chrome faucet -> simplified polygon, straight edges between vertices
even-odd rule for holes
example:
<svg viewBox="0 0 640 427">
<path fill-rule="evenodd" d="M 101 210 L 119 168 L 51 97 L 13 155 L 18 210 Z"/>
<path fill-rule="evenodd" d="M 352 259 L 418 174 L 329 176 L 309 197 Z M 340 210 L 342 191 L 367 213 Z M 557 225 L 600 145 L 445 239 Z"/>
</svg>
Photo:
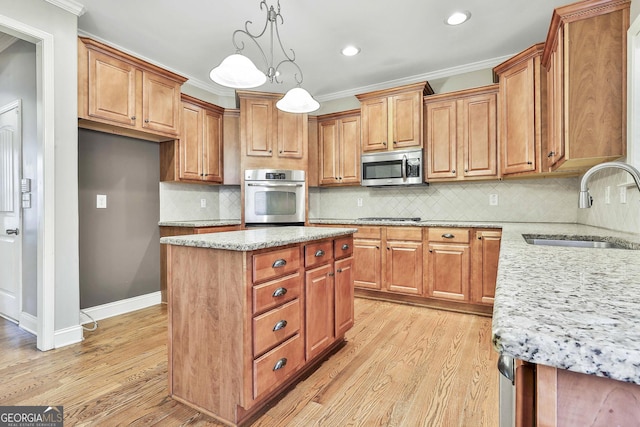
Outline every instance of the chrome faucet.
<svg viewBox="0 0 640 427">
<path fill-rule="evenodd" d="M 592 205 L 592 198 L 589 193 L 587 186 L 588 181 L 593 174 L 603 169 L 616 168 L 624 170 L 630 174 L 639 190 L 640 190 L 640 171 L 634 167 L 624 162 L 606 162 L 594 166 L 588 170 L 583 176 L 581 180 L 579 198 L 579 208 L 590 208 Z"/>
</svg>

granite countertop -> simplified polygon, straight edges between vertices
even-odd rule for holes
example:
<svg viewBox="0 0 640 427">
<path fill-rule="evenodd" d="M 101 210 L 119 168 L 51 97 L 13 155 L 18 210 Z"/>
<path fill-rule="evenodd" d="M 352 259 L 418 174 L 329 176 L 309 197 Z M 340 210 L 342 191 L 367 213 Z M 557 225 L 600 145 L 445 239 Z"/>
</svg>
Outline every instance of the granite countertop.
<svg viewBox="0 0 640 427">
<path fill-rule="evenodd" d="M 577 248 L 537 246 L 527 244 L 521 234 L 588 236 L 602 236 L 627 242 L 640 249 L 640 236 L 575 224 L 526 224 L 508 223 L 503 226 L 492 326 L 494 348 L 498 351 L 529 362 L 640 384 L 640 252 L 634 250 Z"/>
<path fill-rule="evenodd" d="M 160 226 L 185 227 L 213 227 L 222 226 L 237 225 L 241 225 L 241 219 L 213 219 L 211 220 L 193 220 L 171 221 L 161 221 L 157 224 Z"/>
<path fill-rule="evenodd" d="M 164 237 L 160 239 L 160 243 L 182 246 L 188 246 L 239 251 L 248 251 L 316 240 L 346 235 L 354 233 L 358 229 L 345 228 L 306 227 L 299 226 L 254 228 L 248 230 L 170 237 Z"/>
</svg>

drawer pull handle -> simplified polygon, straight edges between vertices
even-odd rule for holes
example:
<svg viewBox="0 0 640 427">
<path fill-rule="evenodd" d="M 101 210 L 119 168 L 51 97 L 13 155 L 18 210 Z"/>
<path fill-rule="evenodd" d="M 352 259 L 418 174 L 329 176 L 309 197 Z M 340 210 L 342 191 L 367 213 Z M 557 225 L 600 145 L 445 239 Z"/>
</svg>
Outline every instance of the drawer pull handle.
<svg viewBox="0 0 640 427">
<path fill-rule="evenodd" d="M 276 363 L 273 368 L 273 371 L 276 371 L 281 369 L 285 367 L 287 363 L 287 358 L 280 358 Z"/>
<path fill-rule="evenodd" d="M 349 249 L 349 245 L 347 244 L 343 244 L 342 246 L 342 250 L 347 250 Z"/>
<path fill-rule="evenodd" d="M 274 332 L 282 329 L 286 327 L 287 325 L 287 321 L 285 320 L 280 320 L 274 325 L 273 330 Z"/>
<path fill-rule="evenodd" d="M 277 259 L 272 265 L 273 268 L 277 268 L 282 267 L 286 265 L 286 260 L 282 259 Z"/>
<path fill-rule="evenodd" d="M 315 257 L 321 257 L 325 255 L 325 252 L 323 250 L 319 250 L 315 252 Z"/>
<path fill-rule="evenodd" d="M 447 239 L 451 239 L 455 237 L 453 234 L 449 233 L 444 233 L 446 234 L 442 234 L 442 237 Z"/>
<path fill-rule="evenodd" d="M 275 297 L 279 297 L 283 296 L 287 293 L 287 289 L 282 287 L 279 287 L 273 292 L 272 296 Z"/>
</svg>

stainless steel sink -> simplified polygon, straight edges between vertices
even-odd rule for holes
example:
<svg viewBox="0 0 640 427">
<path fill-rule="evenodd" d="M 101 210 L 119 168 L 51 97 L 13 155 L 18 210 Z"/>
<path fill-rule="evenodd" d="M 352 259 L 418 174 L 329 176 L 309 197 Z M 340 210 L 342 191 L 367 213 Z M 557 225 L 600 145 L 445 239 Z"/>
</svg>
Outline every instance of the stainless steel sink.
<svg viewBox="0 0 640 427">
<path fill-rule="evenodd" d="M 553 246 L 577 248 L 601 248 L 624 249 L 635 249 L 632 244 L 626 244 L 623 242 L 609 241 L 602 238 L 589 236 L 589 237 L 582 236 L 578 237 L 572 236 L 546 236 L 524 235 L 522 236 L 528 244 L 536 245 Z"/>
</svg>

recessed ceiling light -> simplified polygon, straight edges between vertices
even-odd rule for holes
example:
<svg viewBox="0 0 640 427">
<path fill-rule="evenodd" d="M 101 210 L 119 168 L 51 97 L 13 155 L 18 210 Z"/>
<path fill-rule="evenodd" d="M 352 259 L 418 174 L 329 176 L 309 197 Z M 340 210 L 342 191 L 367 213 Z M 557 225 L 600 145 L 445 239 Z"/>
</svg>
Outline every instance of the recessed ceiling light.
<svg viewBox="0 0 640 427">
<path fill-rule="evenodd" d="M 464 11 L 460 12 L 455 12 L 450 15 L 446 20 L 445 23 L 452 26 L 459 25 L 465 22 L 470 19 L 471 15 L 471 13 L 467 11 Z"/>
<path fill-rule="evenodd" d="M 341 53 L 345 56 L 353 56 L 357 55 L 360 51 L 360 48 L 350 45 L 342 49 Z"/>
</svg>

